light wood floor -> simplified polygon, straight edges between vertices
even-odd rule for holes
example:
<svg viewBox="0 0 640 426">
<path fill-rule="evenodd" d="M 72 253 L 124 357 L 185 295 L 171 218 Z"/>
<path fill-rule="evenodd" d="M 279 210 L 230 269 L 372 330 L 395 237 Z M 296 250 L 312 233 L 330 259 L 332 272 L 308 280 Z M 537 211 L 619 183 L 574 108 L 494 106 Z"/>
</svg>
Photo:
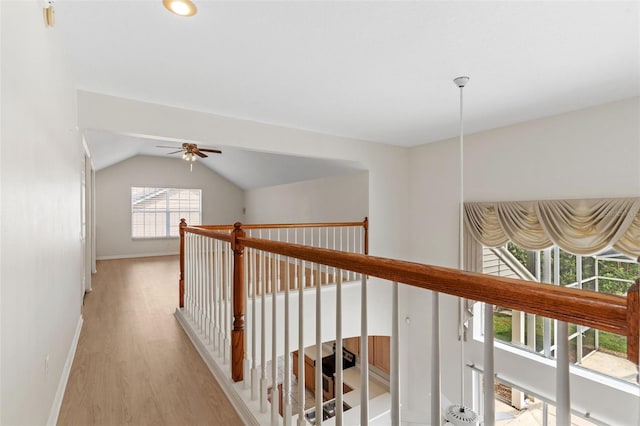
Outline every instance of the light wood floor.
<svg viewBox="0 0 640 426">
<path fill-rule="evenodd" d="M 84 323 L 58 421 L 59 425 L 235 425 L 243 424 L 173 315 L 178 301 L 178 256 L 151 258 L 98 261 L 98 271 L 93 280 L 93 292 L 87 294 L 83 311 Z"/>
</svg>

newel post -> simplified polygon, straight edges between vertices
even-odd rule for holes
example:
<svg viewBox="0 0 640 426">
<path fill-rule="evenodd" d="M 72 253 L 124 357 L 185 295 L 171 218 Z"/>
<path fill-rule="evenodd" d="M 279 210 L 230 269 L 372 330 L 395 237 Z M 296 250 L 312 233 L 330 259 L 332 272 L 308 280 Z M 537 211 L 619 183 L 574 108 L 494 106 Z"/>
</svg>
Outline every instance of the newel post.
<svg viewBox="0 0 640 426">
<path fill-rule="evenodd" d="M 185 252 L 185 248 L 184 237 L 185 231 L 184 231 L 187 226 L 186 220 L 183 218 L 181 218 L 179 227 L 180 243 L 180 265 L 179 288 L 179 308 L 184 308 L 184 268 Z"/>
<path fill-rule="evenodd" d="M 245 233 L 240 222 L 235 222 L 232 234 L 232 239 L 231 246 L 234 254 L 233 271 L 233 317 L 234 315 L 232 334 L 232 381 L 237 382 L 243 380 L 243 362 L 245 355 L 244 339 L 245 327 L 245 313 L 246 309 L 245 302 L 244 269 L 244 246 L 238 242 L 238 237 L 244 237 Z"/>
<path fill-rule="evenodd" d="M 364 234 L 364 254 L 368 256 L 369 240 L 369 231 L 368 233 L 369 228 L 369 224 L 368 217 L 365 217 L 363 222 Z"/>
</svg>

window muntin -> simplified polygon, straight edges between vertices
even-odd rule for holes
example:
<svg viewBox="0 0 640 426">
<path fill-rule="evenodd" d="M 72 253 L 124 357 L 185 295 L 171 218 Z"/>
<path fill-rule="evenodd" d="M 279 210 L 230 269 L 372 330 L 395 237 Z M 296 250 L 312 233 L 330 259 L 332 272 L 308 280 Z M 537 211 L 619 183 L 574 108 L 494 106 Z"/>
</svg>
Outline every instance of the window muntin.
<svg viewBox="0 0 640 426">
<path fill-rule="evenodd" d="M 201 189 L 168 188 L 150 187 L 140 187 L 132 186 L 131 191 L 131 236 L 136 239 L 159 238 L 170 238 L 179 236 L 179 224 L 181 218 L 185 218 L 189 225 L 201 225 Z"/>
</svg>

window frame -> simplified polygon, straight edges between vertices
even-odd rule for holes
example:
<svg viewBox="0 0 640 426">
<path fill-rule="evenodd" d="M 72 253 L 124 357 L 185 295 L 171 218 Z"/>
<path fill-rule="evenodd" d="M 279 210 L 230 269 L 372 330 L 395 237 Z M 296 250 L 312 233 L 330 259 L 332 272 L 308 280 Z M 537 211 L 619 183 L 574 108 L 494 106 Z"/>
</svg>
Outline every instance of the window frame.
<svg viewBox="0 0 640 426">
<path fill-rule="evenodd" d="M 171 215 L 177 213 L 183 218 L 187 212 L 191 214 L 197 213 L 198 217 L 197 224 L 192 220 L 189 221 L 190 224 L 197 225 L 201 224 L 202 220 L 202 200 L 203 192 L 201 188 L 188 188 L 164 186 L 131 185 L 129 194 L 130 210 L 130 236 L 132 240 L 168 240 L 181 238 L 179 235 L 171 235 L 171 230 L 172 226 Z M 156 209 L 147 213 L 157 214 L 164 214 L 165 218 L 164 235 L 142 236 L 134 235 L 134 214 L 142 211 L 136 211 L 134 207 L 133 193 L 136 188 L 138 189 L 149 190 L 165 191 L 166 201 L 166 207 L 163 209 Z M 181 209 L 171 209 L 169 197 L 173 191 L 197 191 L 198 195 L 198 207 L 197 211 Z"/>
</svg>

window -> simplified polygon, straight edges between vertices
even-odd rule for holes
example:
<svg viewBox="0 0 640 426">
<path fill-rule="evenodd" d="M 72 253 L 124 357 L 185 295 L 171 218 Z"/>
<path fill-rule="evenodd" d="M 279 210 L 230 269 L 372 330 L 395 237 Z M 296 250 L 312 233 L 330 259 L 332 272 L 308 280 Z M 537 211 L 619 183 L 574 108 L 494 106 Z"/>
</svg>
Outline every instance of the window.
<svg viewBox="0 0 640 426">
<path fill-rule="evenodd" d="M 178 237 L 180 219 L 184 217 L 189 225 L 201 225 L 201 189 L 195 189 L 137 187 L 131 187 L 132 222 L 131 231 L 132 238 L 163 238 Z"/>
<path fill-rule="evenodd" d="M 547 250 L 529 251 L 510 242 L 506 246 L 493 249 L 483 247 L 483 273 L 487 274 L 552 283 L 560 286 L 588 290 L 620 296 L 624 296 L 640 273 L 640 267 L 634 259 L 610 248 L 606 249 L 595 255 L 583 256 L 571 254 L 556 246 Z M 571 361 L 586 368 L 628 381 L 635 382 L 635 368 L 626 362 L 627 342 L 625 336 L 574 324 L 569 324 L 569 352 Z M 496 306 L 494 306 L 494 333 L 497 340 L 534 351 L 551 358 L 555 357 L 556 341 L 555 321 L 550 321 L 537 315 L 525 314 Z M 482 321 L 483 315 L 476 315 Z"/>
</svg>

